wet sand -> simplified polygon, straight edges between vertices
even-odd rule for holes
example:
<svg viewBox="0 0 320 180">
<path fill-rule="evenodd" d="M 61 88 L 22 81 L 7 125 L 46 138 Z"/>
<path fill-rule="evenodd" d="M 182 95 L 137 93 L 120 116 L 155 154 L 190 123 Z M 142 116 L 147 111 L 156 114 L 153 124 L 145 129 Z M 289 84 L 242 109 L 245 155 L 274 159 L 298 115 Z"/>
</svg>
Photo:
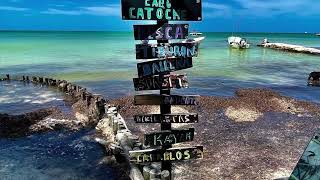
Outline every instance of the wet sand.
<svg viewBox="0 0 320 180">
<path fill-rule="evenodd" d="M 199 145 L 203 145 L 205 149 L 204 159 L 194 161 L 175 163 L 175 179 L 273 179 L 287 177 L 290 175 L 308 143 L 320 125 L 319 115 L 320 113 L 319 105 L 301 101 L 298 101 L 288 97 L 284 97 L 271 91 L 262 89 L 250 89 L 236 91 L 236 96 L 232 98 L 210 97 L 202 97 L 199 99 L 200 105 L 192 107 L 183 107 L 181 106 L 173 108 L 177 111 L 181 111 L 199 113 L 200 119 L 199 124 L 189 125 L 174 125 L 175 128 L 180 128 L 195 127 L 196 130 L 195 141 L 190 143 L 179 144 L 175 146 Z M 154 106 L 133 106 L 133 97 L 125 97 L 118 100 L 110 102 L 121 107 L 120 113 L 124 116 L 130 129 L 142 138 L 144 133 L 156 131 L 160 130 L 159 125 L 138 125 L 133 122 L 132 114 L 151 113 L 156 113 L 160 110 Z"/>
</svg>

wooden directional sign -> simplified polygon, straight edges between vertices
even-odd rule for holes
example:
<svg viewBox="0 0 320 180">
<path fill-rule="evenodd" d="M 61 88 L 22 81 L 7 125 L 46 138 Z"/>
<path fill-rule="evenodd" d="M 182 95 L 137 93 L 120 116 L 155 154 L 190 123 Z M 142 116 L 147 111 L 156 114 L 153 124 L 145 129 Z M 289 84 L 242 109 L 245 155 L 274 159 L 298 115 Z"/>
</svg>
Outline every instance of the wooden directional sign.
<svg viewBox="0 0 320 180">
<path fill-rule="evenodd" d="M 198 146 L 196 147 L 176 148 L 171 148 L 166 150 L 156 149 L 143 150 L 135 151 L 129 151 L 130 159 L 130 161 L 137 164 L 141 164 L 153 162 L 168 161 L 180 161 L 196 159 L 202 159 L 203 157 L 203 146 Z"/>
<path fill-rule="evenodd" d="M 169 59 L 164 59 L 160 60 L 150 61 L 139 63 L 137 64 L 138 74 L 139 77 L 145 77 L 149 76 L 162 74 L 180 70 L 187 69 L 193 67 L 192 58 L 167 58 Z"/>
<path fill-rule="evenodd" d="M 171 74 L 173 75 L 165 75 L 162 79 L 160 76 L 156 76 L 140 78 L 135 78 L 133 79 L 134 85 L 136 91 L 151 90 L 169 89 L 174 88 L 180 89 L 181 88 L 188 88 L 188 83 L 187 76 L 185 75 L 175 75 Z"/>
<path fill-rule="evenodd" d="M 170 95 L 136 95 L 134 99 L 134 104 L 137 105 L 198 105 L 197 98 L 200 96 L 188 96 Z"/>
<path fill-rule="evenodd" d="M 177 130 L 165 131 L 147 134 L 145 134 L 144 144 L 147 146 L 164 146 L 171 145 L 184 142 L 188 142 L 193 141 L 194 137 L 194 133 L 195 129 L 193 128 L 188 129 L 190 130 Z"/>
<path fill-rule="evenodd" d="M 194 113 L 190 114 L 163 114 L 165 115 L 158 114 L 140 115 L 138 115 L 134 116 L 134 121 L 137 123 L 198 123 L 198 114 Z"/>
<path fill-rule="evenodd" d="M 152 59 L 157 58 L 178 57 L 197 57 L 198 55 L 198 50 L 199 44 L 197 43 L 168 43 L 164 44 L 159 44 L 161 45 L 153 44 L 137 44 L 136 47 L 136 58 L 139 59 Z"/>
<path fill-rule="evenodd" d="M 165 21 L 163 20 L 172 21 L 202 21 L 202 15 L 201 0 L 143 0 L 121 0 L 122 8 L 122 20 L 152 20 Z"/>
<path fill-rule="evenodd" d="M 163 40 L 182 39 L 187 39 L 189 31 L 189 25 L 187 24 L 167 24 L 167 23 L 162 26 L 156 25 L 134 25 L 134 32 L 135 40 Z"/>
</svg>

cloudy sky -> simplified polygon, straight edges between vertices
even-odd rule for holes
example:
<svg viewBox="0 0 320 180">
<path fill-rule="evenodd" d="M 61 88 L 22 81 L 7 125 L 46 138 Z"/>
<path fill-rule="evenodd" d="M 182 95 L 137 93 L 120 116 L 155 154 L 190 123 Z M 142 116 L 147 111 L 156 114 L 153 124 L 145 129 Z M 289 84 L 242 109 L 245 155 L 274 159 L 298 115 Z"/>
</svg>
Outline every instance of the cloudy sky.
<svg viewBox="0 0 320 180">
<path fill-rule="evenodd" d="M 320 0 L 203 0 L 203 21 L 195 23 L 191 22 L 193 28 L 202 31 L 225 32 L 239 31 L 246 32 L 320 32 Z M 0 29 L 3 30 L 97 30 L 127 31 L 132 30 L 132 24 L 141 24 L 142 21 L 129 22 L 121 20 L 120 4 L 120 0 L 0 0 Z"/>
</svg>

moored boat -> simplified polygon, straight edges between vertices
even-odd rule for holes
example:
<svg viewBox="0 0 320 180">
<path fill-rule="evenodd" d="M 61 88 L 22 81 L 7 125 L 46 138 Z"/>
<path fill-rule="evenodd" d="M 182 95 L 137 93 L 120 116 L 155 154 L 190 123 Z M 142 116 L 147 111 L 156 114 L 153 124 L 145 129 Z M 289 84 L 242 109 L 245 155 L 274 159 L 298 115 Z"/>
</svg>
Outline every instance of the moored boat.
<svg viewBox="0 0 320 180">
<path fill-rule="evenodd" d="M 250 48 L 250 45 L 245 38 L 238 37 L 232 36 L 228 38 L 228 42 L 230 47 L 238 49 L 246 49 Z"/>
<path fill-rule="evenodd" d="M 192 32 L 191 34 L 190 32 L 188 39 L 187 39 L 181 42 L 185 43 L 189 42 L 190 44 L 190 42 L 197 43 L 201 43 L 205 38 L 206 37 L 201 35 L 203 35 L 203 33 L 197 32 Z"/>
</svg>

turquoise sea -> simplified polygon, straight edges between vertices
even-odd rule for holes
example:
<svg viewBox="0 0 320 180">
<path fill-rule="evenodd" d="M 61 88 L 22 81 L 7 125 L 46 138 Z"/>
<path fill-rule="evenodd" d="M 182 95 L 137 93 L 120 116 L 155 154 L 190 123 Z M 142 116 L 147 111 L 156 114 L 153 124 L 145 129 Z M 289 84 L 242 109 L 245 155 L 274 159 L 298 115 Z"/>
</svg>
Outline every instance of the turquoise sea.
<svg viewBox="0 0 320 180">
<path fill-rule="evenodd" d="M 133 33 L 127 32 L 0 32 L 0 74 L 10 73 L 18 75 L 22 74 L 52 76 L 85 85 L 95 92 L 102 94 L 110 98 L 114 98 L 134 93 L 132 79 L 137 74 L 134 44 L 140 42 L 134 42 Z M 235 35 L 247 38 L 252 45 L 251 49 L 245 50 L 228 49 L 226 39 L 233 33 L 205 33 L 206 39 L 201 45 L 200 56 L 194 59 L 194 68 L 183 71 L 188 74 L 190 82 L 190 89 L 177 91 L 177 93 L 187 93 L 205 95 L 215 95 L 228 96 L 233 95 L 234 89 L 245 87 L 269 87 L 288 95 L 303 99 L 318 101 L 313 88 L 306 87 L 306 81 L 310 72 L 320 69 L 320 56 L 297 54 L 261 48 L 254 46 L 266 37 L 272 42 L 280 42 L 296 44 L 312 47 L 320 47 L 320 38 L 312 34 L 283 34 L 261 33 L 235 33 Z"/>
<path fill-rule="evenodd" d="M 135 53 L 135 42 L 133 38 L 133 33 L 121 32 L 0 32 L 0 75 L 8 74 L 17 75 L 37 75 L 53 77 L 69 80 L 87 87 L 92 92 L 101 94 L 108 98 L 116 98 L 126 95 L 134 95 L 132 78 L 137 76 Z M 190 89 L 174 90 L 174 93 L 207 95 L 212 96 L 233 96 L 236 88 L 263 87 L 270 88 L 285 95 L 301 99 L 320 103 L 320 89 L 307 86 L 307 79 L 310 72 L 320 70 L 320 56 L 291 53 L 261 48 L 254 46 L 266 37 L 272 42 L 282 42 L 314 47 L 320 47 L 320 38 L 312 34 L 283 34 L 261 33 L 235 33 L 235 35 L 247 38 L 252 45 L 251 49 L 245 50 L 228 49 L 227 38 L 233 33 L 205 33 L 206 39 L 201 45 L 200 56 L 194 59 L 194 68 L 182 71 L 188 73 Z M 88 178 L 93 179 L 112 179 L 112 172 L 106 167 L 98 165 L 103 155 L 101 148 L 97 146 L 86 138 L 90 130 L 77 133 L 65 133 L 57 132 L 41 135 L 35 135 L 25 138 L 20 138 L 15 140 L 5 139 L 0 139 L 0 174 L 4 174 L 9 179 L 63 179 L 67 176 L 80 179 Z M 51 105 L 50 101 L 56 101 L 52 104 L 65 107 L 58 92 L 48 92 L 38 88 L 25 90 L 21 85 L 0 85 L 0 113 L 16 113 L 23 112 L 25 108 L 17 107 L 23 102 L 23 106 L 29 109 Z M 30 105 L 27 102 L 38 102 Z M 58 94 L 58 99 L 54 97 Z"/>
</svg>

